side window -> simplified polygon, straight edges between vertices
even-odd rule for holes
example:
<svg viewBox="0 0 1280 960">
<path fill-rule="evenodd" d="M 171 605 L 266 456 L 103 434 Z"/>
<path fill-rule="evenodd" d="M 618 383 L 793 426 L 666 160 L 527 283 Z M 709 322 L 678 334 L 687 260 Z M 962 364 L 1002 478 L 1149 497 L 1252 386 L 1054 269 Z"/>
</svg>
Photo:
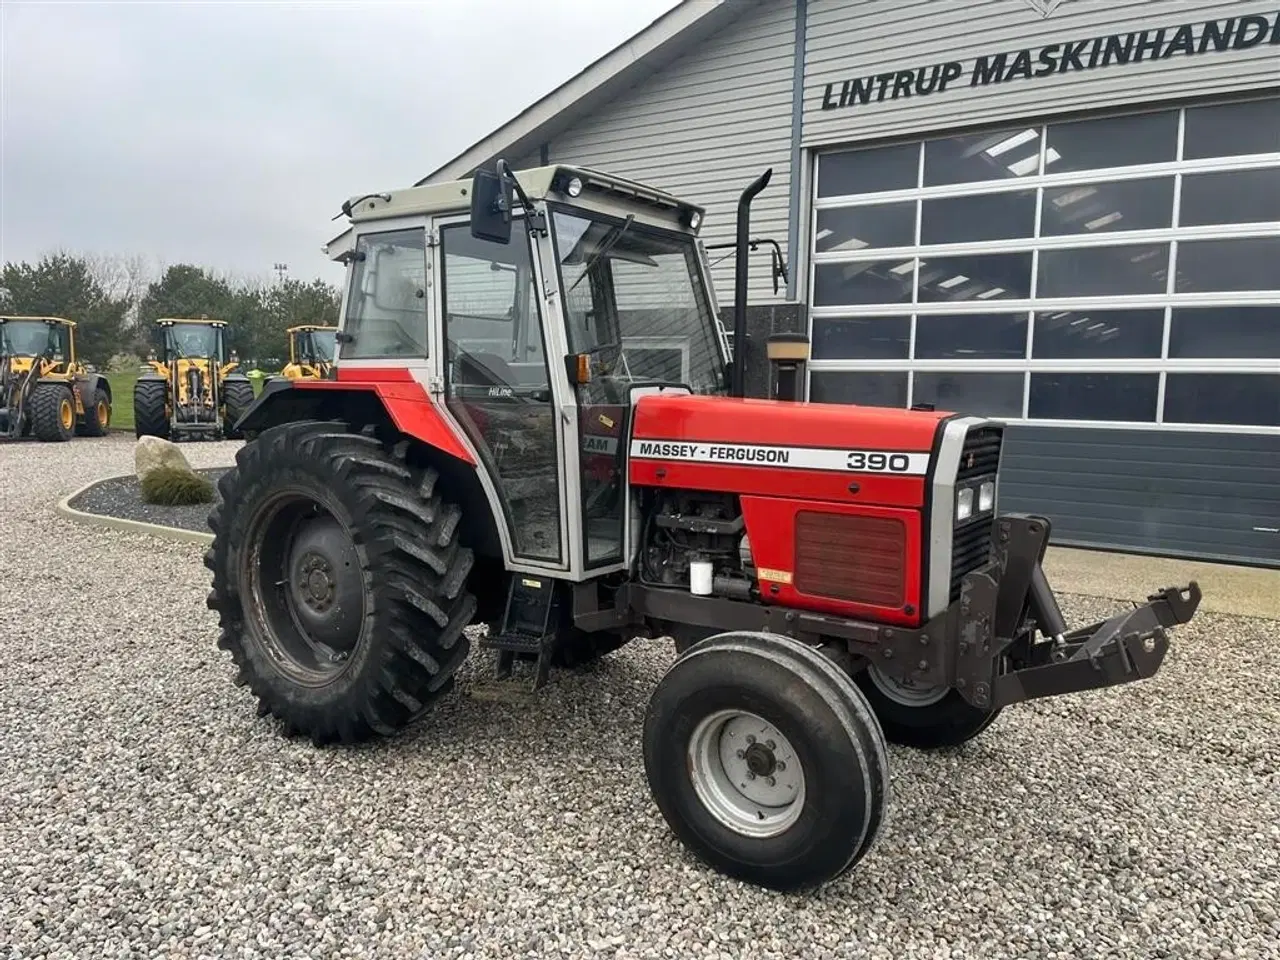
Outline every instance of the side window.
<svg viewBox="0 0 1280 960">
<path fill-rule="evenodd" d="M 362 235 L 358 241 L 343 333 L 352 338 L 342 346 L 343 359 L 398 357 L 425 357 L 428 351 L 427 312 L 425 273 L 425 227 Z"/>
<path fill-rule="evenodd" d="M 53 359 L 60 362 L 67 362 L 70 358 L 70 341 L 71 335 L 70 328 L 60 324 L 50 326 L 50 333 L 49 346 L 53 355 Z"/>
<path fill-rule="evenodd" d="M 443 296 L 449 384 L 463 388 L 500 385 L 516 388 L 546 388 L 548 377 L 525 221 L 515 221 L 510 244 L 502 245 L 474 238 L 465 224 L 442 229 L 443 271 Z"/>
</svg>

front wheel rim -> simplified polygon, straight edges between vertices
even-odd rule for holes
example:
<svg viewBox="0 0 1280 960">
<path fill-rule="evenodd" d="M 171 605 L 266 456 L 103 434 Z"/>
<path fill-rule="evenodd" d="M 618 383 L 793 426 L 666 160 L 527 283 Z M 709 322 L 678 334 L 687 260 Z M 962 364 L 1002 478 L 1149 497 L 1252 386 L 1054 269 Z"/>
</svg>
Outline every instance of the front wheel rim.
<svg viewBox="0 0 1280 960">
<path fill-rule="evenodd" d="M 365 602 L 363 576 L 352 534 L 325 504 L 304 491 L 292 489 L 281 491 L 259 507 L 250 523 L 239 571 L 241 594 L 247 599 L 247 628 L 276 667 L 293 682 L 312 687 L 326 686 L 346 672 L 355 657 L 364 636 Z"/>
<path fill-rule="evenodd" d="M 789 740 L 772 724 L 755 714 L 738 710 L 720 710 L 706 717 L 698 724 L 689 740 L 687 760 L 695 793 L 706 810 L 722 825 L 742 836 L 754 839 L 765 839 L 781 835 L 799 820 L 805 804 L 805 775 L 798 756 Z"/>
<path fill-rule="evenodd" d="M 105 427 L 108 423 L 110 414 L 108 405 L 104 402 L 99 402 L 97 410 L 99 424 Z"/>
<path fill-rule="evenodd" d="M 69 429 L 74 426 L 75 416 L 71 401 L 67 399 L 63 399 L 59 407 L 61 425 L 65 429 Z"/>
<path fill-rule="evenodd" d="M 905 707 L 920 708 L 931 706 L 943 700 L 949 692 L 949 688 L 945 686 L 918 686 L 907 684 L 886 675 L 873 665 L 867 669 L 871 680 L 880 693 L 893 702 Z"/>
</svg>

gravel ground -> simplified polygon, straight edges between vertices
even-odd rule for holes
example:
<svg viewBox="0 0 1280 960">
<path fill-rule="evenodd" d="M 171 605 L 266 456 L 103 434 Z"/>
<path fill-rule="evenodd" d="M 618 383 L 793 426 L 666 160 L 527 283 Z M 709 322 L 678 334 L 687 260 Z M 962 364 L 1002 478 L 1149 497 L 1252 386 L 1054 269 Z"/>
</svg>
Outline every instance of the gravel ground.
<svg viewBox="0 0 1280 960">
<path fill-rule="evenodd" d="M 86 481 L 130 468 L 131 439 L 0 446 L 0 624 L 0 957 L 753 958 L 1255 958 L 1280 956 L 1280 652 L 1275 623 L 1210 614 L 1178 632 L 1170 661 L 1158 679 L 1123 689 L 1015 707 L 974 744 L 948 755 L 892 751 L 895 804 L 880 845 L 856 872 L 813 896 L 780 896 L 726 880 L 692 862 L 668 833 L 646 791 L 638 738 L 646 696 L 672 655 L 660 642 L 636 643 L 581 675 L 558 675 L 531 708 L 454 696 L 410 734 L 372 748 L 321 750 L 282 738 L 232 680 L 204 602 L 209 584 L 198 547 L 70 524 L 54 514 L 53 501 Z M 235 443 L 188 447 L 195 466 L 229 464 Z M 1071 620 L 1105 616 L 1114 603 L 1066 597 Z"/>
<path fill-rule="evenodd" d="M 197 470 L 215 484 L 215 504 L 176 506 L 148 504 L 142 501 L 136 476 L 122 476 L 104 480 L 69 501 L 69 507 L 83 512 L 151 523 L 208 533 L 208 516 L 220 497 L 216 492 L 216 484 L 220 476 L 227 472 L 226 468 L 207 468 Z"/>
</svg>

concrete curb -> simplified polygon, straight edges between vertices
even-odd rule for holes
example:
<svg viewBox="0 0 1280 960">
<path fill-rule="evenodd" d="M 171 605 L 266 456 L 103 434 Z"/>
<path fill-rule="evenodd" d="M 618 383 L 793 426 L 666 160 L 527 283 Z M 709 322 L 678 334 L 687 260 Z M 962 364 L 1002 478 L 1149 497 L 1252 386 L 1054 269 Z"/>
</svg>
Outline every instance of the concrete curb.
<svg viewBox="0 0 1280 960">
<path fill-rule="evenodd" d="M 100 478 L 82 486 L 57 502 L 55 509 L 61 515 L 75 522 L 88 526 L 145 534 L 173 541 L 209 545 L 213 540 L 213 534 L 122 518 L 84 512 L 69 506 L 72 500 L 101 483 L 132 476 L 132 473 Z"/>
</svg>

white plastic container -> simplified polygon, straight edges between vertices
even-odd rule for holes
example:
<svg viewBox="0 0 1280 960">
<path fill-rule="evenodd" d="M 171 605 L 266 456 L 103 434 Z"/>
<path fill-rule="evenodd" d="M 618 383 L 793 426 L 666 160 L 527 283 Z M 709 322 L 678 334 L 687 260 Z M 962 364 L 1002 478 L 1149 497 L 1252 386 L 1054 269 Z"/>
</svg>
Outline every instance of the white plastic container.
<svg viewBox="0 0 1280 960">
<path fill-rule="evenodd" d="M 690 563 L 690 590 L 691 594 L 702 596 L 708 596 L 712 594 L 713 571 L 713 565 L 710 560 L 700 559 L 693 559 Z"/>
</svg>

